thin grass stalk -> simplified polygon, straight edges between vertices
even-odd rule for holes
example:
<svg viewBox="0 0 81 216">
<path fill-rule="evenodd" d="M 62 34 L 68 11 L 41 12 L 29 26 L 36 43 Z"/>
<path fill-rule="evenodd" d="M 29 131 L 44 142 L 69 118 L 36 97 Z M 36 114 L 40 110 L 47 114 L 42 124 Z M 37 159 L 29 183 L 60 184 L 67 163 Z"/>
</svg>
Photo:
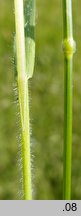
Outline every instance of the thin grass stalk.
<svg viewBox="0 0 81 216">
<path fill-rule="evenodd" d="M 30 155 L 30 137 L 29 118 L 29 106 L 28 87 L 28 79 L 26 71 L 26 62 L 25 47 L 25 43 L 24 24 L 24 9 L 23 0 L 14 0 L 15 10 L 15 16 L 16 34 L 16 48 L 17 64 L 18 80 L 18 84 L 19 102 L 20 110 L 21 122 L 22 140 L 22 144 L 23 168 L 23 186 L 24 196 L 24 200 L 31 200 L 32 198 L 32 193 L 31 178 L 31 174 Z"/>
<path fill-rule="evenodd" d="M 72 18 L 72 0 L 63 0 L 63 11 L 64 29 L 64 40 L 63 44 L 64 56 L 64 166 L 63 173 L 64 171 L 63 182 L 63 199 L 66 200 L 70 200 L 71 198 L 71 176 L 72 158 L 72 79 L 73 61 L 73 54 L 75 51 L 75 43 L 73 39 L 73 35 Z"/>
</svg>

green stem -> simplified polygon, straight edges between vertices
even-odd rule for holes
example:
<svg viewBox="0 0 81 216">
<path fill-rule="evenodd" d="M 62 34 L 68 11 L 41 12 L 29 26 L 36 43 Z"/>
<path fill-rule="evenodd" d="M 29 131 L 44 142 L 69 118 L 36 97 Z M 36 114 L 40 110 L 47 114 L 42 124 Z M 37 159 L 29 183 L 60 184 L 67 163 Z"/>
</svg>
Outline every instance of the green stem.
<svg viewBox="0 0 81 216">
<path fill-rule="evenodd" d="M 69 59 L 70 60 L 65 59 L 65 73 L 64 77 L 65 75 L 64 86 L 64 197 L 62 197 L 66 200 L 70 200 L 71 198 L 71 164 L 72 148 L 72 58 L 71 60 Z"/>
<path fill-rule="evenodd" d="M 75 43 L 73 39 L 72 26 L 72 1 L 70 0 L 63 0 L 63 5 L 64 23 L 64 41 L 63 45 L 64 53 L 64 62 L 65 66 L 64 81 L 64 176 L 63 180 L 64 178 L 63 199 L 66 200 L 70 200 L 71 198 L 71 173 L 72 155 L 72 70 L 73 54 L 75 50 Z"/>
<path fill-rule="evenodd" d="M 17 63 L 18 81 L 19 102 L 20 110 L 21 122 L 22 140 L 22 146 L 23 164 L 23 181 L 24 199 L 27 200 L 31 200 L 32 198 L 31 179 L 30 159 L 30 138 L 29 119 L 29 108 L 28 89 L 28 80 L 26 72 L 26 65 L 25 48 L 25 44 L 24 25 L 24 19 L 23 10 L 24 12 L 23 0 L 14 0 L 15 10 L 15 16 L 16 34 L 16 49 Z"/>
<path fill-rule="evenodd" d="M 73 32 L 72 25 L 72 0 L 63 0 L 63 8 L 64 22 L 64 38 L 69 38 L 67 37 L 71 38 L 73 33 L 71 32 Z"/>
</svg>

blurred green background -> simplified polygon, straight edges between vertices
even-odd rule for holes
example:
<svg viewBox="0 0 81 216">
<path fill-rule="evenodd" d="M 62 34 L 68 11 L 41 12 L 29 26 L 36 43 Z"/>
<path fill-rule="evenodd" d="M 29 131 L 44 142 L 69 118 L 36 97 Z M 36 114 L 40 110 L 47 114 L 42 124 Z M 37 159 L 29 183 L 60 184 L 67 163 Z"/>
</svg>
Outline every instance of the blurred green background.
<svg viewBox="0 0 81 216">
<path fill-rule="evenodd" d="M 63 61 L 62 44 L 63 32 L 62 9 L 62 1 L 56 0 L 50 0 L 52 1 L 45 0 L 41 2 L 41 0 L 37 0 L 36 25 L 36 61 L 33 79 L 29 82 L 30 100 L 30 112 L 32 128 L 32 138 L 31 142 L 32 158 L 32 165 L 33 197 L 35 199 L 62 199 L 63 183 L 63 119 L 64 111 L 63 107 L 64 87 L 64 72 Z M 13 59 L 13 34 L 15 30 L 14 19 L 14 4 L 13 0 L 0 0 L 0 199 L 13 200 L 18 198 L 18 185 L 20 181 L 17 175 L 17 160 L 18 142 L 16 138 L 17 134 L 17 111 L 16 100 L 14 96 L 13 86 L 14 82 Z M 81 65 L 80 61 L 81 53 L 81 23 L 80 19 L 81 9 L 81 3 L 74 0 L 73 3 L 73 15 L 74 33 L 74 37 L 77 43 L 77 51 L 74 57 L 73 86 L 73 140 L 72 173 L 72 199 L 81 199 L 81 113 Z"/>
</svg>

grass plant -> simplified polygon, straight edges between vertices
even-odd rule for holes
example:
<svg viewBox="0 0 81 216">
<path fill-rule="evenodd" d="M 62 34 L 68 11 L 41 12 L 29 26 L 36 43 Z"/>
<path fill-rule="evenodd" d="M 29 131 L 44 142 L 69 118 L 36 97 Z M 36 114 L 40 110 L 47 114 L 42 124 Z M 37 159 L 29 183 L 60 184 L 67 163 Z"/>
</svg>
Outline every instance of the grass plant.
<svg viewBox="0 0 81 216">
<path fill-rule="evenodd" d="M 70 0 L 63 0 L 63 6 L 64 30 L 64 40 L 63 44 L 64 56 L 64 65 L 65 69 L 64 74 L 64 179 L 64 184 L 63 195 L 63 199 L 68 200 L 72 199 L 71 198 L 71 174 L 72 148 L 72 73 L 73 59 L 73 55 L 75 51 L 75 43 L 73 39 L 73 35 L 72 18 L 72 1 Z"/>
<path fill-rule="evenodd" d="M 30 123 L 29 114 L 29 103 L 28 84 L 28 80 L 31 76 L 32 77 L 34 66 L 35 47 L 35 43 L 33 39 L 34 35 L 34 27 L 35 21 L 33 21 L 35 16 L 35 12 L 34 1 L 32 0 L 27 1 L 19 0 L 14 0 L 15 10 L 15 15 L 16 35 L 16 47 L 17 65 L 18 85 L 19 102 L 20 110 L 21 123 L 22 139 L 22 144 L 23 172 L 23 185 L 24 199 L 27 200 L 31 200 L 32 198 L 32 193 L 31 174 L 31 167 L 30 148 L 30 126 L 29 121 Z M 26 9 L 27 7 L 28 9 L 27 11 Z M 24 12 L 24 10 L 25 11 L 25 15 Z M 25 6 L 25 10 L 24 9 Z M 34 13 L 34 17 L 33 15 Z"/>
</svg>

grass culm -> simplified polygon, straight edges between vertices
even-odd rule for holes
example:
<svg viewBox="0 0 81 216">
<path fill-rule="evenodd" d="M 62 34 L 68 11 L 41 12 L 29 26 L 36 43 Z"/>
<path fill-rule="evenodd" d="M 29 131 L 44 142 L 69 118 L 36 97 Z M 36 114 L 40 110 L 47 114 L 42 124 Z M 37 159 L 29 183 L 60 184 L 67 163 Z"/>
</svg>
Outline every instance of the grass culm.
<svg viewBox="0 0 81 216">
<path fill-rule="evenodd" d="M 64 56 L 64 93 L 64 174 L 63 179 L 64 183 L 63 194 L 63 199 L 68 200 L 72 199 L 71 198 L 71 172 L 72 154 L 72 81 L 73 55 L 75 51 L 75 43 L 73 39 L 73 35 L 72 18 L 72 1 L 70 0 L 63 0 L 63 8 L 64 32 L 64 40 L 63 44 Z"/>
<path fill-rule="evenodd" d="M 15 10 L 15 16 L 16 36 L 16 47 L 17 67 L 17 75 L 18 87 L 19 103 L 20 111 L 21 123 L 22 143 L 22 159 L 23 165 L 22 163 L 23 171 L 23 186 L 24 200 L 31 200 L 32 198 L 32 192 L 31 173 L 31 167 L 30 148 L 30 123 L 29 125 L 30 120 L 29 113 L 29 103 L 28 84 L 28 79 L 32 77 L 34 67 L 35 49 L 34 33 L 35 21 L 35 4 L 34 0 L 25 0 L 27 1 L 19 0 L 14 0 Z"/>
</svg>

